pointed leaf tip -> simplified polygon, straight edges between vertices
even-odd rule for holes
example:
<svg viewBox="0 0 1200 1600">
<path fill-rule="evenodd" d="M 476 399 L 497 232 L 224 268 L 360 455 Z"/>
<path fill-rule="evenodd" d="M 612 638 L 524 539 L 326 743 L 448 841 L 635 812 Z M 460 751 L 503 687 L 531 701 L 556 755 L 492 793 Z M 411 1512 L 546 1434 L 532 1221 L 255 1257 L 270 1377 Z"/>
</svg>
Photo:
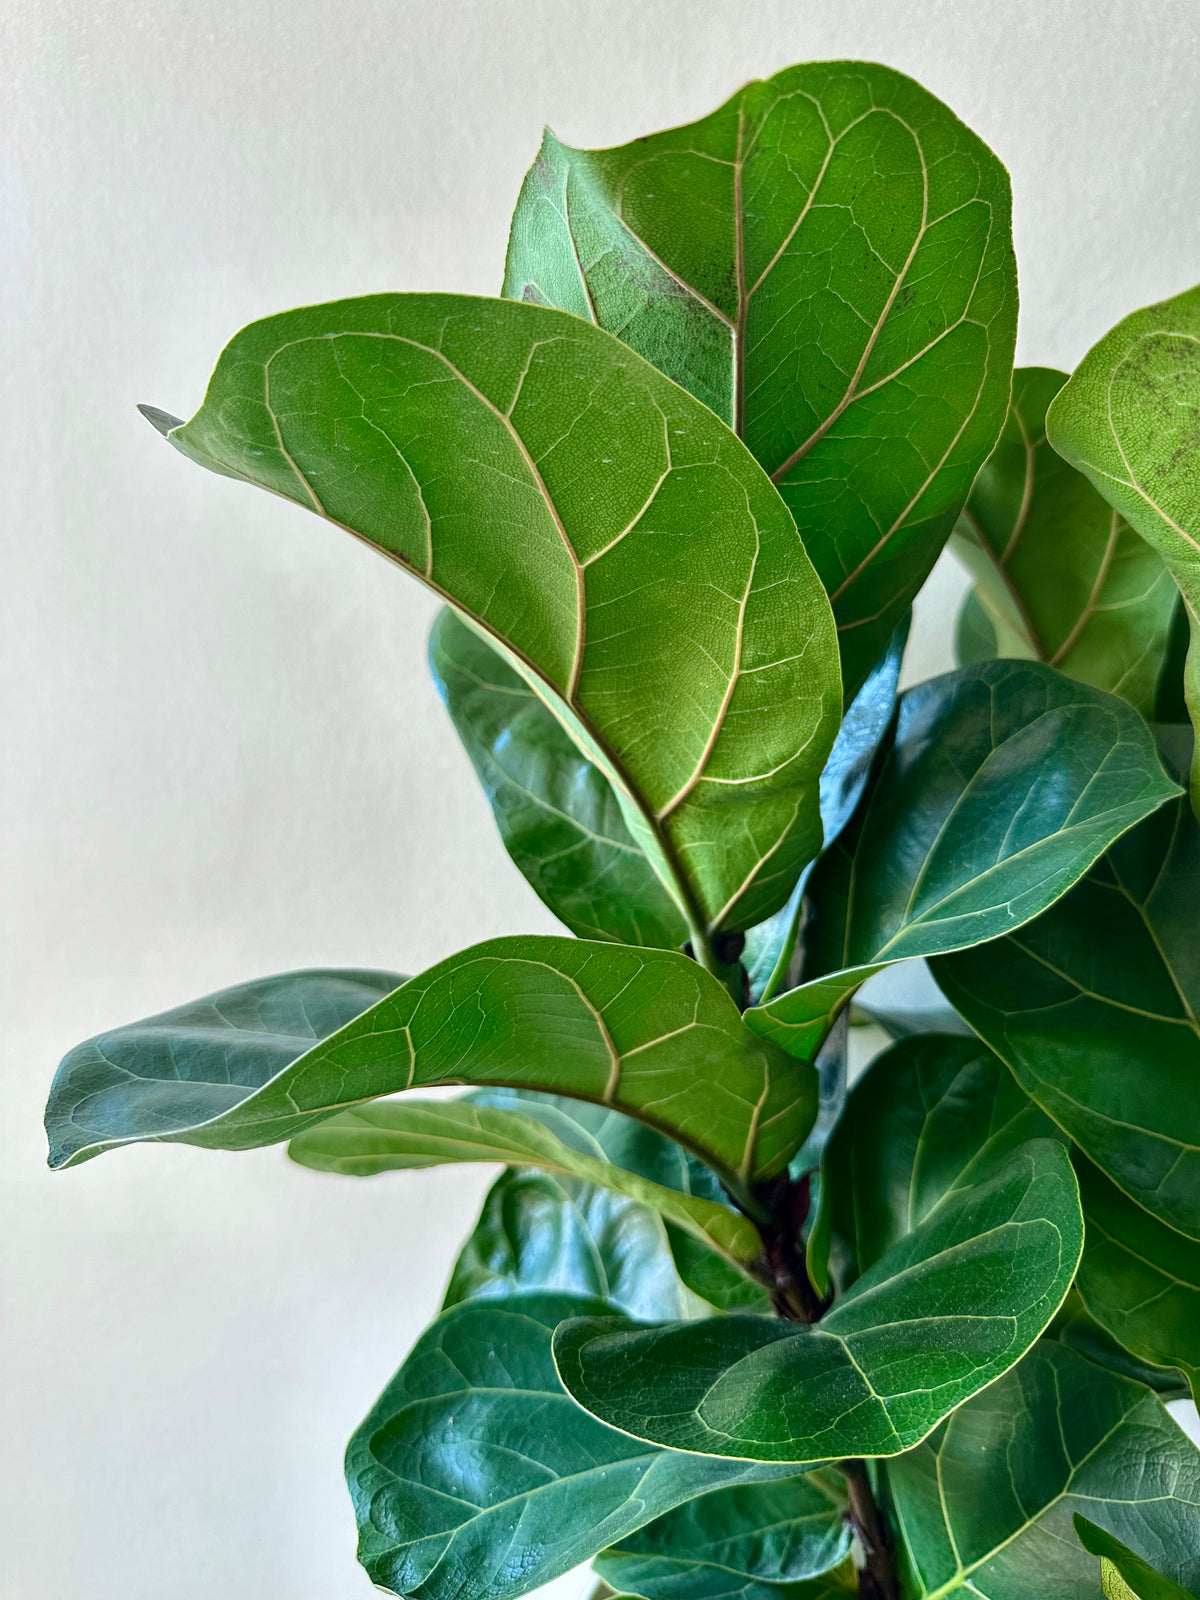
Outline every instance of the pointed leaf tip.
<svg viewBox="0 0 1200 1600">
<path fill-rule="evenodd" d="M 183 420 L 172 415 L 156 407 L 140 404 L 136 407 L 141 415 L 161 434 L 165 437 L 174 429 L 182 426 Z"/>
</svg>

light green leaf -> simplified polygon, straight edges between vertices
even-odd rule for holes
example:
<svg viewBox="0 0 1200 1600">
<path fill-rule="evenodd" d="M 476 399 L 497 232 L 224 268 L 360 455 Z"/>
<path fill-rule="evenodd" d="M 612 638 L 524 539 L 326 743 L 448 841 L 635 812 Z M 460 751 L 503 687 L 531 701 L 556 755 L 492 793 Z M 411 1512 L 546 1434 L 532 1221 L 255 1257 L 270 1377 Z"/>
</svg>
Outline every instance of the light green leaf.
<svg viewBox="0 0 1200 1600">
<path fill-rule="evenodd" d="M 1074 1528 L 1085 1550 L 1101 1558 L 1102 1583 L 1106 1600 L 1196 1600 L 1194 1593 L 1161 1576 L 1121 1541 L 1076 1512 L 1073 1519 Z"/>
<path fill-rule="evenodd" d="M 837 1473 L 826 1471 L 710 1492 L 647 1524 L 598 1556 L 593 1569 L 609 1585 L 652 1600 L 798 1600 L 809 1593 L 807 1581 L 830 1573 L 845 1562 L 850 1545 L 844 1484 Z"/>
<path fill-rule="evenodd" d="M 1007 175 L 998 160 L 946 107 L 910 79 L 884 66 L 841 61 L 801 65 L 747 86 L 711 116 L 610 150 L 577 151 L 548 134 L 520 194 L 510 240 L 504 294 L 560 307 L 610 330 L 697 396 L 739 432 L 782 491 L 836 608 L 849 698 L 860 684 L 927 575 L 1004 420 L 1015 334 L 1017 302 Z"/>
<path fill-rule="evenodd" d="M 998 445 L 982 468 L 958 522 L 952 545 L 976 581 L 973 597 L 983 604 L 995 638 L 990 654 L 1040 660 L 1087 684 L 1119 694 L 1150 718 L 1169 638 L 1177 591 L 1161 560 L 1088 481 L 1048 445 L 1045 429 L 1046 409 L 1068 378 L 1064 372 L 1035 367 L 1016 370 L 1008 419 Z"/>
<path fill-rule="evenodd" d="M 546 1106 L 539 1120 L 525 1111 L 496 1108 L 466 1100 L 425 1101 L 407 1099 L 355 1108 L 323 1122 L 292 1139 L 288 1152 L 296 1162 L 319 1170 L 361 1176 L 449 1162 L 497 1162 L 516 1167 L 534 1167 L 609 1189 L 658 1212 L 748 1272 L 763 1250 L 759 1232 L 747 1217 L 727 1206 L 657 1184 L 608 1160 L 569 1117 Z"/>
<path fill-rule="evenodd" d="M 950 1001 L 1016 1074 L 1023 1087 L 1113 1181 L 1144 1208 L 1193 1238 L 1200 1239 L 1200 947 L 1195 913 L 1200 902 L 1200 833 L 1185 803 L 1177 800 L 1119 841 L 1068 895 L 1015 936 L 934 962 L 935 976 Z"/>
<path fill-rule="evenodd" d="M 1030 661 L 992 661 L 965 668 L 913 688 L 901 697 L 893 745 L 879 765 L 854 821 L 819 864 L 807 890 L 813 912 L 806 930 L 803 986 L 745 1014 L 755 1032 L 808 1059 L 842 1006 L 867 977 L 897 959 L 933 955 L 996 938 L 1036 916 L 1068 889 L 1116 838 L 1179 791 L 1162 770 L 1149 730 L 1127 703 Z"/>
<path fill-rule="evenodd" d="M 754 1183 L 783 1169 L 811 1126 L 816 1108 L 816 1075 L 749 1033 L 719 982 L 683 955 L 549 937 L 517 937 L 486 942 L 439 963 L 285 1066 L 270 1054 L 237 1061 L 232 1085 L 228 1035 L 219 1029 L 183 1043 L 198 1054 L 191 1081 L 180 1082 L 173 1014 L 115 1031 L 68 1054 L 55 1081 L 48 1116 L 60 1131 L 55 1164 L 79 1161 L 130 1139 L 157 1139 L 239 1150 L 289 1138 L 337 1112 L 404 1089 L 466 1083 L 554 1090 L 632 1115 L 690 1148 L 748 1197 Z"/>
<path fill-rule="evenodd" d="M 418 1600 L 511 1600 L 559 1576 L 663 1513 L 711 1489 L 778 1476 L 781 1469 L 663 1452 L 603 1426 L 570 1401 L 556 1376 L 550 1346 L 552 1329 L 562 1319 L 612 1310 L 604 1302 L 568 1295 L 532 1292 L 505 1300 L 471 1300 L 446 1312 L 425 1332 L 350 1441 L 345 1468 L 359 1524 L 359 1558 L 375 1585 Z"/>
<path fill-rule="evenodd" d="M 1076 1186 L 1064 1148 L 1056 1142 L 1034 1140 L 987 1168 L 971 1168 L 916 1229 L 885 1254 L 817 1325 L 809 1328 L 743 1316 L 645 1328 L 621 1319 L 566 1322 L 554 1335 L 555 1360 L 567 1389 L 590 1412 L 632 1434 L 674 1448 L 763 1461 L 810 1462 L 892 1454 L 910 1449 L 953 1409 L 1009 1368 L 1039 1336 L 1065 1296 L 1079 1260 L 1083 1232 Z"/>
<path fill-rule="evenodd" d="M 590 1296 L 604 1300 L 639 1321 L 692 1315 L 696 1305 L 679 1280 L 658 1214 L 614 1192 L 579 1180 L 533 1170 L 508 1169 L 487 1194 L 478 1221 L 458 1256 L 442 1306 L 444 1310 L 469 1299 L 506 1299 L 516 1293 L 534 1289 Z M 742 1283 L 748 1282 L 734 1268 L 725 1266 Z"/>
<path fill-rule="evenodd" d="M 689 937 L 683 915 L 626 827 L 613 786 L 582 751 L 532 688 L 483 638 L 446 608 L 436 621 L 430 639 L 430 664 L 437 686 L 493 809 L 502 838 L 514 862 L 545 903 L 579 937 L 661 948 L 679 948 Z"/>
<path fill-rule="evenodd" d="M 1153 1390 L 1165 1400 L 1188 1399 L 1191 1391 L 1185 1378 L 1177 1371 L 1161 1368 L 1141 1360 L 1123 1347 L 1091 1314 L 1080 1297 L 1076 1282 L 1047 1332 L 1047 1337 L 1057 1340 L 1096 1364 Z M 1085 1225 L 1085 1252 L 1087 1246 Z"/>
<path fill-rule="evenodd" d="M 260 1085 L 277 1077 L 323 1039 L 407 981 L 403 975 L 380 971 L 311 969 L 273 976 L 234 986 L 84 1042 L 64 1057 L 51 1090 L 45 1118 L 52 1167 L 66 1165 L 111 1146 L 147 1138 L 162 1139 L 227 1117 Z M 286 1138 L 293 1128 L 264 1129 L 260 1144 Z"/>
<path fill-rule="evenodd" d="M 620 342 L 577 318 L 542 307 L 448 295 L 383 295 L 288 312 L 245 328 L 223 352 L 199 414 L 168 433 L 171 443 L 202 464 L 274 490 L 347 529 L 439 593 L 501 650 L 615 787 L 629 829 L 680 906 L 702 960 L 713 931 L 746 927 L 777 911 L 820 844 L 817 781 L 837 728 L 841 696 L 832 614 L 785 505 L 743 445 L 705 408 Z"/>
<path fill-rule="evenodd" d="M 1086 1222 L 1085 1249 L 1077 1281 L 1078 1292 L 1091 1315 L 1134 1355 L 1158 1367 L 1176 1369 L 1187 1377 L 1194 1393 L 1200 1393 L 1200 1243 L 1175 1231 L 1131 1201 L 1082 1155 L 1075 1158 Z"/>
<path fill-rule="evenodd" d="M 1194 726 L 1200 729 L 1200 495 L 1194 461 L 1200 444 L 1200 287 L 1127 316 L 1091 349 L 1052 405 L 1045 421 L 1052 447 L 1093 482 L 1104 497 L 1159 554 L 1179 587 L 1190 616 L 1192 638 L 1185 678 L 1185 695 Z M 1200 739 L 1192 768 L 1192 802 L 1200 807 Z"/>
<path fill-rule="evenodd" d="M 1030 1101 L 1001 1062 L 977 1039 L 949 1033 L 905 1038 L 877 1058 L 853 1089 L 826 1156 L 826 1174 L 832 1194 L 833 1225 L 852 1253 L 855 1272 L 863 1272 L 916 1227 L 977 1162 L 992 1161 L 1029 1140 L 1058 1136 L 1054 1123 Z"/>
<path fill-rule="evenodd" d="M 1099 1599 L 1096 1564 L 1075 1539 L 1071 1513 L 1079 1511 L 1116 1534 L 1133 1539 L 1164 1572 L 1189 1585 L 1200 1579 L 1200 1455 L 1153 1395 L 1139 1385 L 1103 1371 L 1057 1343 L 1042 1340 L 1016 1368 L 961 1408 L 916 1450 L 890 1461 L 885 1468 L 892 1504 L 913 1578 L 913 1600 L 1032 1600 Z"/>
</svg>

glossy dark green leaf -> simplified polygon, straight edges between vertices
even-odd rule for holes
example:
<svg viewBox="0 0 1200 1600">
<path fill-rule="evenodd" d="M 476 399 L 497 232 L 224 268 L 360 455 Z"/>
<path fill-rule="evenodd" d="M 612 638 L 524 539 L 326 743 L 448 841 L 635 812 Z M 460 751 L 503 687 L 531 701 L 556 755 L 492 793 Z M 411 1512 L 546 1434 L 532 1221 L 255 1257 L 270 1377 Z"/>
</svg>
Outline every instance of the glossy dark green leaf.
<svg viewBox="0 0 1200 1600">
<path fill-rule="evenodd" d="M 955 530 L 953 546 L 976 581 L 974 595 L 984 608 L 993 632 L 993 648 L 985 653 L 1040 660 L 1087 684 L 1121 695 L 1149 719 L 1169 639 L 1176 589 L 1158 554 L 1136 534 L 1083 474 L 1071 467 L 1046 441 L 1046 409 L 1068 378 L 1064 372 L 1035 367 L 1016 370 L 1008 419 L 996 448 L 979 473 Z"/>
<path fill-rule="evenodd" d="M 511 1600 L 557 1577 L 662 1514 L 708 1490 L 778 1476 L 779 1469 L 657 1450 L 602 1425 L 570 1401 L 556 1376 L 550 1344 L 553 1327 L 564 1319 L 611 1310 L 604 1302 L 562 1294 L 528 1293 L 505 1300 L 474 1299 L 445 1312 L 423 1335 L 350 1441 L 345 1468 L 359 1523 L 359 1559 L 378 1587 L 419 1600 Z"/>
<path fill-rule="evenodd" d="M 821 842 L 817 784 L 840 717 L 841 695 L 833 615 L 786 507 L 748 451 L 713 414 L 619 341 L 572 316 L 538 306 L 448 295 L 383 295 L 288 312 L 245 328 L 223 352 L 200 412 L 168 437 L 199 463 L 269 488 L 344 527 L 443 596 L 505 653 L 615 787 L 628 825 L 688 921 L 698 958 L 706 961 L 712 931 L 747 926 L 777 911 Z"/>
<path fill-rule="evenodd" d="M 604 1300 L 637 1320 L 686 1317 L 695 1306 L 677 1275 L 659 1215 L 613 1191 L 579 1180 L 533 1170 L 509 1170 L 503 1173 L 487 1194 L 478 1220 L 457 1259 L 444 1300 L 445 1310 L 468 1299 L 499 1298 L 534 1289 L 589 1296 Z"/>
<path fill-rule="evenodd" d="M 886 734 L 894 713 L 898 681 L 911 619 L 905 615 L 884 652 L 847 710 L 820 778 L 819 788 L 824 847 L 828 849 L 848 824 L 864 792 L 875 756 Z M 751 1000 L 757 1004 L 771 997 L 784 982 L 794 953 L 810 866 L 801 875 L 788 903 L 771 919 L 747 931 L 742 961 L 747 973 Z"/>
<path fill-rule="evenodd" d="M 773 1310 L 766 1287 L 734 1265 L 723 1255 L 717 1253 L 694 1234 L 667 1222 L 665 1226 L 667 1241 L 676 1272 L 687 1289 L 710 1307 L 722 1312 L 741 1311 L 768 1315 Z M 651 1317 L 638 1320 L 669 1320 L 668 1317 Z"/>
<path fill-rule="evenodd" d="M 977 1039 L 949 1033 L 905 1038 L 877 1058 L 853 1089 L 827 1155 L 826 1172 L 832 1195 L 833 1225 L 851 1250 L 856 1272 L 863 1272 L 922 1221 L 977 1161 L 992 1161 L 1030 1140 L 1058 1136 L 1055 1124 L 1028 1099 L 1005 1066 Z"/>
<path fill-rule="evenodd" d="M 1035 1139 L 990 1166 L 971 1168 L 916 1229 L 889 1250 L 817 1324 L 809 1329 L 750 1316 L 644 1328 L 622 1319 L 574 1321 L 556 1330 L 554 1356 L 566 1387 L 583 1406 L 612 1425 L 672 1448 L 783 1462 L 816 1462 L 850 1456 L 880 1456 L 910 1449 L 949 1412 L 1016 1362 L 1047 1325 L 1068 1290 L 1082 1247 L 1082 1223 L 1074 1177 L 1061 1144 Z"/>
<path fill-rule="evenodd" d="M 1134 1355 L 1158 1367 L 1174 1369 L 1186 1376 L 1195 1394 L 1200 1392 L 1200 1242 L 1175 1231 L 1134 1203 L 1083 1157 L 1076 1160 L 1086 1223 L 1086 1243 L 1077 1281 L 1078 1292 L 1091 1315 Z"/>
<path fill-rule="evenodd" d="M 515 864 L 549 908 L 579 937 L 662 948 L 678 948 L 688 939 L 687 925 L 679 909 L 628 830 L 611 784 L 527 683 L 484 639 L 447 609 L 440 614 L 430 637 L 430 663 L 435 681 L 492 807 L 502 838 Z"/>
<path fill-rule="evenodd" d="M 715 979 L 681 954 L 531 935 L 491 941 L 460 952 L 410 982 L 286 1066 L 257 1054 L 238 1067 L 235 1089 L 222 1079 L 219 1096 L 177 1075 L 179 1040 L 162 1018 L 114 1032 L 69 1054 L 58 1072 L 48 1115 L 71 1136 L 59 1135 L 56 1162 L 77 1161 L 130 1138 L 157 1138 L 237 1150 L 290 1138 L 331 1115 L 398 1091 L 444 1084 L 486 1084 L 554 1090 L 627 1113 L 680 1140 L 742 1191 L 783 1168 L 812 1125 L 816 1107 L 816 1075 L 746 1030 L 732 1001 Z M 220 1069 L 228 1078 L 230 1061 L 209 1048 L 192 1077 Z M 197 1103 L 208 1115 L 188 1119 Z"/>
<path fill-rule="evenodd" d="M 593 1566 L 598 1576 L 611 1586 L 653 1600 L 799 1600 L 790 1587 L 828 1573 L 844 1564 L 850 1545 L 844 1484 L 837 1472 L 827 1471 L 785 1478 L 772 1483 L 740 1486 L 711 1492 L 655 1520 L 600 1554 Z"/>
<path fill-rule="evenodd" d="M 1072 1514 L 1077 1511 L 1139 1547 L 1163 1572 L 1190 1586 L 1200 1579 L 1200 1454 L 1152 1394 L 1139 1385 L 1103 1371 L 1054 1341 L 1042 1341 L 1016 1368 L 961 1408 L 917 1449 L 885 1465 L 890 1495 L 912 1577 L 913 1600 L 1036 1600 L 1100 1600 L 1096 1560 L 1085 1552 L 1073 1533 Z"/>
<path fill-rule="evenodd" d="M 355 1108 L 318 1124 L 292 1140 L 288 1151 L 298 1163 L 323 1171 L 362 1176 L 451 1162 L 498 1162 L 515 1167 L 537 1168 L 604 1187 L 647 1207 L 695 1235 L 730 1260 L 748 1269 L 762 1253 L 762 1239 L 751 1220 L 726 1205 L 658 1184 L 609 1161 L 569 1116 L 545 1106 L 539 1118 L 525 1110 L 502 1109 L 465 1099 L 434 1101 L 407 1099 Z"/>
<path fill-rule="evenodd" d="M 1196 1595 L 1156 1572 L 1120 1540 L 1076 1512 L 1072 1521 L 1079 1541 L 1088 1552 L 1101 1558 L 1102 1583 L 1106 1600 L 1196 1600 Z"/>
<path fill-rule="evenodd" d="M 610 330 L 694 393 L 736 429 L 780 487 L 836 607 L 849 693 L 861 682 L 931 567 L 1003 422 L 1017 322 L 1008 176 L 995 156 L 941 103 L 901 73 L 865 62 L 800 65 L 748 86 L 704 120 L 607 150 L 572 150 L 548 133 L 518 201 L 509 248 L 504 294 L 560 307 Z"/>
<path fill-rule="evenodd" d="M 112 1146 L 145 1139 L 168 1139 L 229 1116 L 261 1085 L 277 1077 L 321 1040 L 407 981 L 403 975 L 381 971 L 312 969 L 273 976 L 234 986 L 84 1042 L 64 1057 L 51 1091 L 45 1118 L 52 1167 L 65 1165 Z M 289 1136 L 283 1128 L 255 1142 L 266 1143 Z"/>
<path fill-rule="evenodd" d="M 1014 1072 L 1029 1093 L 1127 1194 L 1170 1225 L 1200 1240 L 1200 941 L 1197 937 L 1197 907 L 1200 903 L 1200 832 L 1183 801 L 1176 801 L 1119 841 L 1073 890 L 1041 917 L 1005 940 L 935 961 L 934 974 L 950 1001 Z"/>
<path fill-rule="evenodd" d="M 1141 1360 L 1123 1347 L 1090 1313 L 1080 1297 L 1076 1283 L 1072 1288 L 1047 1332 L 1047 1337 L 1057 1340 L 1096 1364 L 1153 1390 L 1165 1400 L 1186 1399 L 1190 1397 L 1189 1385 L 1181 1373 L 1156 1366 Z"/>
<path fill-rule="evenodd" d="M 1038 915 L 1080 878 L 1111 842 L 1178 792 L 1163 771 L 1147 726 L 1124 701 L 1066 678 L 1037 662 L 995 661 L 964 668 L 911 689 L 901 697 L 894 739 L 848 829 L 823 857 L 808 886 L 813 915 L 805 930 L 804 984 L 745 1015 L 751 1028 L 803 1058 L 810 1056 L 840 1008 L 866 978 L 896 959 L 933 955 L 998 937 Z"/>
<path fill-rule="evenodd" d="M 1200 287 L 1127 316 L 1092 348 L 1055 400 L 1046 418 L 1048 438 L 1055 450 L 1092 481 L 1103 496 L 1160 555 L 1179 588 L 1189 613 L 1192 637 L 1185 677 L 1185 695 L 1194 726 L 1200 730 L 1200 500 L 1194 463 L 1200 443 Z M 1197 739 L 1192 776 L 1193 802 L 1200 807 L 1200 743 Z"/>
</svg>

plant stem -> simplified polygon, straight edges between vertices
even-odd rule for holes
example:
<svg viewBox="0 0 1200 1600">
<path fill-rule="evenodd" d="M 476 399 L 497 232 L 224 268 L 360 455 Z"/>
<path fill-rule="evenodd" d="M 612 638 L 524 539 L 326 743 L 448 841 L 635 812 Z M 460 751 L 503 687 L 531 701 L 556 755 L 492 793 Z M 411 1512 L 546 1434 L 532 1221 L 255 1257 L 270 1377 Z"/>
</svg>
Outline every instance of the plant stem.
<svg viewBox="0 0 1200 1600">
<path fill-rule="evenodd" d="M 859 1594 L 862 1600 L 903 1600 L 896 1571 L 891 1534 L 876 1502 L 864 1460 L 848 1459 L 839 1463 L 839 1468 L 846 1480 L 849 1498 L 849 1519 L 858 1537 L 864 1553 L 865 1563 L 859 1574 Z"/>
</svg>

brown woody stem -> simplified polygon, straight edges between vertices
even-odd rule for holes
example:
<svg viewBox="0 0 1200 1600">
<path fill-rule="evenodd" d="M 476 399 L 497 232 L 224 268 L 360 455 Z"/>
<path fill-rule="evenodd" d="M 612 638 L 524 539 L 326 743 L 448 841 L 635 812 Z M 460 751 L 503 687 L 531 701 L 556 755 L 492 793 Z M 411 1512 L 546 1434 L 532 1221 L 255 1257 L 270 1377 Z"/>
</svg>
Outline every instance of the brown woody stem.
<svg viewBox="0 0 1200 1600">
<path fill-rule="evenodd" d="M 862 1600 L 902 1600 L 890 1532 L 876 1502 L 864 1460 L 848 1459 L 839 1463 L 839 1469 L 846 1479 L 849 1501 L 849 1519 L 862 1546 L 865 1562 L 859 1573 L 859 1594 Z"/>
</svg>

